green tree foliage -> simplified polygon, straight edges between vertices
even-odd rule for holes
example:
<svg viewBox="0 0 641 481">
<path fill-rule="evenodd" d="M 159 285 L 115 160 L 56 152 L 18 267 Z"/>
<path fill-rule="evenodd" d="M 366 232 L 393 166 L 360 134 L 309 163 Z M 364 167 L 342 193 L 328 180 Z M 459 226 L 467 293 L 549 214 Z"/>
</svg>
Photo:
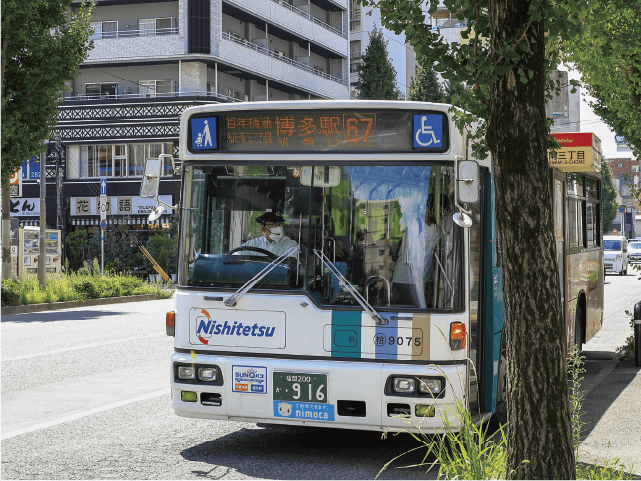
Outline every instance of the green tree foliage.
<svg viewBox="0 0 641 481">
<path fill-rule="evenodd" d="M 164 233 L 158 233 L 151 237 L 146 244 L 146 247 L 151 255 L 164 271 L 169 275 L 176 272 L 177 246 L 177 236 L 170 236 L 169 234 L 162 232 Z M 153 272 L 151 265 L 148 268 L 149 272 Z"/>
<path fill-rule="evenodd" d="M 582 17 L 582 27 L 580 35 L 565 40 L 562 45 L 568 61 L 572 62 L 581 73 L 583 82 L 588 92 L 596 99 L 589 104 L 601 118 L 633 147 L 637 156 L 641 154 L 641 0 L 593 0 L 589 3 L 589 11 Z"/>
<path fill-rule="evenodd" d="M 142 265 L 142 256 L 137 246 L 138 242 L 135 234 L 130 231 L 128 225 L 122 224 L 109 231 L 105 237 L 104 243 L 105 261 L 105 269 L 113 270 L 118 273 L 132 270 L 135 267 Z"/>
<path fill-rule="evenodd" d="M 566 365 L 566 334 L 554 237 L 548 161 L 548 122 L 545 115 L 545 100 L 556 86 L 550 75 L 561 62 L 559 42 L 578 34 L 587 5 L 580 0 L 553 2 L 545 0 L 451 0 L 442 4 L 437 0 L 358 0 L 380 10 L 382 26 L 399 34 L 404 33 L 420 62 L 432 64 L 445 80 L 469 87 L 460 98 L 464 110 L 451 109 L 458 127 L 477 125 L 470 137 L 473 142 L 472 151 L 477 158 L 485 158 L 491 151 L 495 176 L 496 219 L 501 250 L 505 309 L 504 336 L 506 340 L 508 441 L 506 477 L 527 479 L 572 479 L 576 476 L 570 417 Z M 426 19 L 426 13 L 434 14 L 439 8 L 461 21 L 468 18 L 468 27 L 461 31 L 462 42 L 447 44 Z"/>
<path fill-rule="evenodd" d="M 82 266 L 84 261 L 86 260 L 88 236 L 86 231 L 82 230 L 77 230 L 67 234 L 66 239 L 67 258 L 70 262 L 70 267 L 73 271 L 77 271 Z"/>
<path fill-rule="evenodd" d="M 70 11 L 71 0 L 2 0 L 1 22 L 2 54 L 2 84 L 1 88 L 2 130 L 1 150 L 2 154 L 2 184 L 4 185 L 13 169 L 21 165 L 22 161 L 42 152 L 42 143 L 49 139 L 56 122 L 58 102 L 67 82 L 76 77 L 78 65 L 85 60 L 92 45 L 88 40 L 89 32 L 89 23 L 93 5 L 82 5 L 75 14 Z"/>
<path fill-rule="evenodd" d="M 443 88 L 444 91 L 445 103 L 451 104 L 461 108 L 464 105 L 465 101 L 463 100 L 465 95 L 467 94 L 467 90 L 464 83 L 454 83 L 447 80 Z"/>
<path fill-rule="evenodd" d="M 603 220 L 603 232 L 606 234 L 610 232 L 614 221 L 617 215 L 618 211 L 617 193 L 613 182 L 612 171 L 611 171 L 608 160 L 603 159 L 601 163 L 601 172 L 602 176 L 601 180 L 602 186 L 602 198 Z"/>
<path fill-rule="evenodd" d="M 417 101 L 443 103 L 445 100 L 445 96 L 441 87 L 438 81 L 436 73 L 431 66 L 427 66 L 419 65 L 417 71 L 416 77 L 412 77 L 410 84 L 410 89 L 408 99 L 411 101 Z"/>
<path fill-rule="evenodd" d="M 388 56 L 387 47 L 387 42 L 384 38 L 383 31 L 375 27 L 369 35 L 369 43 L 361 59 L 361 63 L 358 68 L 358 80 L 356 87 L 359 99 L 403 100 L 403 93 L 398 89 L 396 82 L 396 72 Z"/>
</svg>

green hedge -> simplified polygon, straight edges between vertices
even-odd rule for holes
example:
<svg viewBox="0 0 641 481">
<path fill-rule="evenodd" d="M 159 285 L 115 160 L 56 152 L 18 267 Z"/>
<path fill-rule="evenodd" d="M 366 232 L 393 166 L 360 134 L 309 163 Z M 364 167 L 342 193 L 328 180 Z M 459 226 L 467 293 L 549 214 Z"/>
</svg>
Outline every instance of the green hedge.
<svg viewBox="0 0 641 481">
<path fill-rule="evenodd" d="M 9 306 L 53 302 L 80 301 L 90 299 L 150 294 L 165 298 L 169 298 L 172 294 L 162 289 L 161 283 L 149 283 L 136 277 L 119 274 L 104 275 L 106 277 L 96 276 L 84 272 L 77 274 L 47 274 L 45 290 L 41 290 L 37 276 L 33 274 L 27 275 L 20 281 L 10 279 L 1 281 L 1 300 L 2 306 Z"/>
</svg>

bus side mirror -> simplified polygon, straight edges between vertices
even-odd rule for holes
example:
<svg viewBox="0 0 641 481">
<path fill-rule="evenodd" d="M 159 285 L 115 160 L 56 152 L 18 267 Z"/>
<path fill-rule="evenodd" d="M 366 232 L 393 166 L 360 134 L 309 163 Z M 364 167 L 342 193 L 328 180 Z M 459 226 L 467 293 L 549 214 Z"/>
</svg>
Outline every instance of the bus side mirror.
<svg viewBox="0 0 641 481">
<path fill-rule="evenodd" d="M 477 203 L 479 196 L 479 177 L 478 164 L 474 161 L 460 161 L 458 164 L 458 176 L 456 180 L 458 185 L 458 200 L 463 203 Z"/>
<path fill-rule="evenodd" d="M 158 194 L 159 188 L 160 168 L 161 166 L 160 159 L 149 158 L 146 162 L 145 170 L 143 175 L 140 192 L 140 197 L 145 198 L 156 198 Z"/>
</svg>

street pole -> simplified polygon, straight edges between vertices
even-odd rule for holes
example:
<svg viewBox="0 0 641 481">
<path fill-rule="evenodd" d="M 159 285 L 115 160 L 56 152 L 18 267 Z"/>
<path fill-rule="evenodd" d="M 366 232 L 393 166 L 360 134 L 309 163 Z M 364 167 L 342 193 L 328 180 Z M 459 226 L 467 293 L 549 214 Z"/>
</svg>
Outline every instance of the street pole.
<svg viewBox="0 0 641 481">
<path fill-rule="evenodd" d="M 1 196 L 2 202 L 2 241 L 1 245 L 2 251 L 2 279 L 11 279 L 11 267 L 10 244 L 10 195 L 9 180 L 6 184 L 2 186 L 2 192 Z"/>
<path fill-rule="evenodd" d="M 105 232 L 102 228 L 101 231 L 101 274 L 103 278 L 104 276 L 104 232 Z"/>
<path fill-rule="evenodd" d="M 42 152 L 40 160 L 40 228 L 39 243 L 38 266 L 38 277 L 41 289 L 45 291 L 46 285 L 46 213 L 46 162 L 47 152 Z"/>
<path fill-rule="evenodd" d="M 64 221 L 62 211 L 62 180 L 61 149 L 61 142 L 60 137 L 56 135 L 55 139 L 56 153 L 56 192 L 57 214 L 57 229 L 60 230 L 60 258 L 61 266 L 64 266 Z"/>
</svg>

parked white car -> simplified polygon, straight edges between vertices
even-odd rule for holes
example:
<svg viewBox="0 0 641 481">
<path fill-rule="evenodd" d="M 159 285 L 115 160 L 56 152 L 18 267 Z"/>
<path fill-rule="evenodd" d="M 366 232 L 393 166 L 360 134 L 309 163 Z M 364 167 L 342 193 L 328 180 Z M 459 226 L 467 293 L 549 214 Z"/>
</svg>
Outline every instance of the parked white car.
<svg viewBox="0 0 641 481">
<path fill-rule="evenodd" d="M 641 263 L 641 240 L 635 240 L 630 240 L 628 244 L 628 248 L 629 262 L 635 264 Z"/>
<path fill-rule="evenodd" d="M 603 236 L 604 258 L 605 269 L 606 273 L 617 273 L 620 275 L 627 275 L 627 270 L 629 261 L 628 246 L 628 241 L 625 236 L 608 236 Z"/>
</svg>

